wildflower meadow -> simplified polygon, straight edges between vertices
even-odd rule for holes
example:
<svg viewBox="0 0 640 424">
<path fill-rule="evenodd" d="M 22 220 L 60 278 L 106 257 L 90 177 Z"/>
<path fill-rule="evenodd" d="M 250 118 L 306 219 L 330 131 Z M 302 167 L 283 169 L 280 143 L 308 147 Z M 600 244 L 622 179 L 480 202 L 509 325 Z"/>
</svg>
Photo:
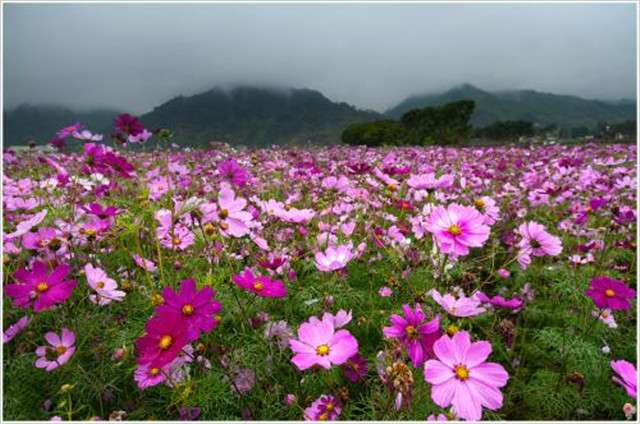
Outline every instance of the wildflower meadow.
<svg viewBox="0 0 640 424">
<path fill-rule="evenodd" d="M 3 415 L 4 420 L 622 420 L 634 418 L 637 394 L 636 146 L 627 144 L 583 144 L 481 147 L 309 147 L 235 148 L 221 143 L 202 150 L 172 145 L 170 130 L 149 130 L 135 117 L 124 113 L 116 119 L 111 139 L 78 124 L 63 128 L 51 139 L 55 152 L 5 150 L 3 157 Z"/>
</svg>

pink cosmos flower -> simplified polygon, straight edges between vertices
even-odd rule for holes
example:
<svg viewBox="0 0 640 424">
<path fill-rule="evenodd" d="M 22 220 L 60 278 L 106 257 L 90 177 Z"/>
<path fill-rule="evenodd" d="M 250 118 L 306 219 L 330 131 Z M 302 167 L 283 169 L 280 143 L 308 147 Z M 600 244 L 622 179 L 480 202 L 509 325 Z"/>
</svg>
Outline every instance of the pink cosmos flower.
<svg viewBox="0 0 640 424">
<path fill-rule="evenodd" d="M 474 206 L 483 214 L 484 218 L 484 224 L 489 225 L 493 225 L 499 218 L 499 209 L 496 205 L 496 201 L 487 196 L 483 196 L 478 198 L 474 202 Z"/>
<path fill-rule="evenodd" d="M 501 364 L 485 362 L 492 350 L 491 344 L 485 341 L 471 342 L 469 333 L 465 331 L 459 331 L 451 338 L 445 335 L 434 343 L 433 349 L 437 359 L 429 360 L 425 363 L 424 374 L 425 381 L 431 385 L 431 397 L 435 404 L 443 408 L 453 405 L 457 415 L 465 420 L 476 421 L 481 420 L 483 407 L 493 410 L 501 408 L 503 400 L 503 396 L 499 388 L 505 386 L 509 376 Z"/>
<path fill-rule="evenodd" d="M 457 299 L 451 294 L 448 293 L 443 296 L 436 290 L 432 289 L 430 293 L 432 298 L 452 316 L 461 317 L 466 317 L 475 316 L 483 313 L 487 310 L 481 306 L 481 301 L 475 296 L 467 297 L 462 295 Z"/>
<path fill-rule="evenodd" d="M 17 335 L 26 328 L 31 320 L 30 316 L 25 316 L 20 318 L 17 322 L 11 325 L 4 331 L 3 336 L 3 343 L 8 343 Z"/>
<path fill-rule="evenodd" d="M 103 269 L 95 267 L 91 264 L 86 264 L 84 268 L 88 284 L 96 293 L 89 296 L 91 301 L 101 306 L 108 304 L 112 301 L 122 301 L 126 294 L 124 291 L 117 290 L 118 287 L 116 281 L 108 277 L 106 273 Z"/>
<path fill-rule="evenodd" d="M 197 291 L 195 279 L 186 279 L 180 282 L 180 290 L 176 293 L 172 288 L 168 287 L 164 288 L 162 295 L 165 303 L 158 307 L 158 313 L 170 310 L 181 314 L 191 328 L 198 332 L 210 332 L 216 327 L 220 320 L 220 316 L 218 315 L 222 308 L 220 302 L 214 299 L 216 292 L 209 287 L 204 287 Z"/>
<path fill-rule="evenodd" d="M 185 345 L 197 338 L 198 334 L 190 328 L 187 322 L 181 314 L 175 311 L 170 309 L 157 314 L 148 321 L 145 326 L 146 334 L 139 338 L 135 343 L 138 356 L 137 363 L 140 365 L 148 365 L 152 367 L 160 368 L 174 360 Z"/>
<path fill-rule="evenodd" d="M 15 272 L 14 277 L 19 282 L 16 284 L 10 284 L 5 286 L 5 294 L 13 299 L 13 305 L 18 307 L 25 308 L 32 306 L 35 312 L 40 312 L 49 309 L 56 304 L 65 302 L 71 295 L 76 285 L 76 280 L 64 280 L 70 271 L 70 267 L 65 264 L 58 265 L 50 274 L 48 268 L 44 262 L 36 261 L 33 265 L 32 270 L 28 271 L 26 268 L 22 268 Z"/>
<path fill-rule="evenodd" d="M 152 261 L 144 258 L 139 255 L 135 254 L 132 255 L 132 256 L 136 264 L 141 268 L 148 272 L 155 273 L 157 270 L 156 264 Z"/>
<path fill-rule="evenodd" d="M 508 300 L 503 297 L 504 296 L 498 295 L 491 297 L 488 296 L 481 291 L 476 292 L 474 297 L 480 300 L 483 304 L 488 304 L 502 308 L 514 310 L 518 310 L 523 306 L 523 302 L 518 296 Z"/>
<path fill-rule="evenodd" d="M 44 368 L 48 372 L 65 364 L 75 352 L 75 333 L 67 328 L 63 328 L 60 336 L 53 332 L 47 332 L 44 337 L 50 346 L 39 346 L 35 352 L 38 357 L 34 364 L 38 368 Z"/>
<path fill-rule="evenodd" d="M 450 204 L 446 209 L 441 206 L 434 208 L 425 225 L 427 230 L 432 233 L 433 237 L 439 248 L 442 252 L 458 256 L 468 255 L 470 247 L 480 247 L 487 241 L 490 231 L 490 227 L 484 224 L 485 217 L 474 208 L 462 206 L 457 204 Z"/>
<path fill-rule="evenodd" d="M 387 286 L 384 286 L 380 288 L 378 292 L 379 296 L 384 297 L 389 297 L 393 294 L 393 290 Z"/>
<path fill-rule="evenodd" d="M 305 420 L 312 421 L 323 421 L 336 420 L 340 415 L 342 408 L 342 404 L 339 399 L 331 395 L 327 395 L 323 394 L 317 399 L 307 408 L 305 409 L 304 414 Z"/>
<path fill-rule="evenodd" d="M 347 264 L 354 256 L 351 244 L 344 244 L 336 247 L 329 247 L 323 252 L 317 252 L 315 255 L 315 264 L 318 270 L 324 272 L 330 272 L 344 268 Z"/>
<path fill-rule="evenodd" d="M 78 131 L 73 131 L 71 135 L 74 137 L 72 138 L 82 141 L 100 142 L 103 138 L 103 135 L 99 134 L 95 134 L 90 131 L 85 129 L 86 130 Z"/>
<path fill-rule="evenodd" d="M 167 364 L 161 368 L 151 367 L 148 365 L 139 365 L 134 372 L 134 377 L 139 389 L 144 390 L 162 383 L 166 381 L 166 376 L 169 375 L 172 364 Z"/>
<path fill-rule="evenodd" d="M 358 352 L 358 343 L 348 330 L 340 330 L 336 332 L 333 323 L 329 320 L 318 320 L 312 323 L 308 322 L 301 324 L 298 330 L 298 339 L 289 339 L 289 346 L 295 354 L 291 361 L 301 370 L 305 370 L 315 365 L 328 369 L 333 365 L 341 365 Z"/>
<path fill-rule="evenodd" d="M 246 185 L 251 177 L 250 173 L 246 169 L 239 165 L 237 161 L 233 159 L 228 159 L 218 164 L 218 172 L 222 178 L 230 181 L 234 184 L 241 187 Z"/>
<path fill-rule="evenodd" d="M 62 233 L 58 230 L 54 228 L 42 227 L 35 232 L 28 232 L 22 236 L 22 246 L 27 249 L 38 250 L 50 249 L 53 251 L 57 251 L 62 245 Z"/>
<path fill-rule="evenodd" d="M 611 367 L 617 375 L 613 377 L 613 381 L 624 387 L 628 395 L 635 399 L 637 396 L 637 380 L 638 380 L 636 367 L 631 363 L 625 360 L 615 360 L 610 362 Z"/>
<path fill-rule="evenodd" d="M 614 310 L 627 310 L 631 308 L 631 303 L 628 301 L 636 296 L 636 291 L 630 288 L 622 281 L 617 280 L 604 276 L 591 279 L 590 287 L 586 290 L 585 294 L 591 298 L 599 309 L 608 308 Z"/>
<path fill-rule="evenodd" d="M 236 198 L 234 190 L 224 186 L 219 192 L 218 203 L 217 218 L 222 235 L 230 235 L 234 237 L 240 237 L 249 234 L 250 230 L 248 224 L 254 219 L 251 213 L 243 210 L 248 202 L 243 198 Z"/>
<path fill-rule="evenodd" d="M 246 268 L 243 272 L 237 275 L 233 276 L 233 281 L 240 287 L 261 297 L 271 297 L 276 298 L 285 297 L 287 294 L 287 287 L 281 280 L 274 280 L 267 276 L 259 275 L 254 275 L 253 271 L 249 268 Z"/>
<path fill-rule="evenodd" d="M 416 304 L 414 310 L 407 304 L 402 306 L 404 317 L 394 314 L 390 317 L 391 326 L 382 328 L 385 338 L 394 338 L 399 340 L 407 349 L 408 354 L 414 367 L 420 367 L 424 362 L 432 353 L 432 348 L 434 341 L 440 337 L 440 317 L 437 315 L 432 321 L 426 321 L 426 317 L 420 305 Z"/>
<path fill-rule="evenodd" d="M 548 233 L 543 225 L 533 221 L 530 221 L 519 226 L 516 232 L 523 237 L 517 245 L 520 249 L 516 258 L 522 269 L 526 269 L 531 262 L 531 255 L 540 257 L 543 256 L 556 256 L 560 254 L 562 250 L 562 244 L 559 238 Z"/>
</svg>

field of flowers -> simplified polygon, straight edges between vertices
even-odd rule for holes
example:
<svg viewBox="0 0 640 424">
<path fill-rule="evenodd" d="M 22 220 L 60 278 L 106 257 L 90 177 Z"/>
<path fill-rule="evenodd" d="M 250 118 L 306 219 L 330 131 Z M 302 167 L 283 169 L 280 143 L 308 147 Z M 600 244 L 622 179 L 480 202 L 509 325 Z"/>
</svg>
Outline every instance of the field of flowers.
<svg viewBox="0 0 640 424">
<path fill-rule="evenodd" d="M 152 135 L 134 118 L 124 115 L 117 120 L 118 147 L 107 147 L 98 136 L 76 126 L 62 129 L 54 140 L 58 153 L 4 151 L 3 200 L 3 380 L 4 419 L 19 420 L 193 420 L 449 420 L 632 419 L 636 404 L 636 147 L 631 145 L 589 145 L 532 147 L 367 149 L 363 147 L 285 148 L 238 150 L 226 146 L 192 151 L 168 145 L 166 131 Z M 79 153 L 64 152 L 64 142 L 73 138 L 84 145 Z M 147 140 L 146 150 L 129 148 Z M 156 138 L 167 147 L 151 149 Z"/>
</svg>

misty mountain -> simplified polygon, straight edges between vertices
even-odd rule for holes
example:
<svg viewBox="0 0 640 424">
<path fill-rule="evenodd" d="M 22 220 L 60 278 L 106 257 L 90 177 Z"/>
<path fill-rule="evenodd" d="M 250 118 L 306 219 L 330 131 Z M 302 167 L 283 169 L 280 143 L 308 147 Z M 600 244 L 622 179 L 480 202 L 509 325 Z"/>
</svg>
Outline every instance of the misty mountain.
<svg viewBox="0 0 640 424">
<path fill-rule="evenodd" d="M 58 105 L 34 105 L 24 104 L 10 111 L 5 110 L 3 116 L 3 136 L 4 144 L 8 146 L 15 145 L 27 145 L 31 140 L 39 144 L 44 144 L 51 139 L 60 128 L 78 122 L 82 123 L 94 131 L 103 130 L 109 130 L 115 118 L 119 112 L 115 110 L 105 109 L 98 109 L 90 111 L 74 111 L 66 107 Z"/>
<path fill-rule="evenodd" d="M 589 100 L 574 96 L 552 94 L 529 90 L 516 90 L 493 92 L 486 91 L 469 84 L 464 84 L 455 87 L 443 93 L 411 96 L 385 112 L 388 117 L 398 119 L 409 110 L 430 106 L 438 106 L 455 101 L 467 99 L 474 100 L 476 104 L 474 113 L 470 122 L 477 127 L 486 126 L 498 121 L 528 121 L 544 126 L 554 123 L 561 127 L 568 128 L 583 126 L 593 128 L 601 121 L 613 123 L 636 118 L 636 102 L 627 99 L 616 102 L 608 102 L 597 100 Z"/>
<path fill-rule="evenodd" d="M 203 93 L 187 97 L 179 96 L 159 106 L 140 118 L 148 128 L 163 127 L 174 130 L 176 142 L 183 145 L 202 146 L 213 140 L 221 140 L 236 144 L 264 146 L 272 144 L 293 143 L 303 143 L 309 140 L 315 143 L 327 143 L 338 142 L 342 130 L 351 123 L 376 119 L 381 116 L 376 112 L 360 110 L 346 103 L 334 103 L 318 91 L 307 89 L 281 89 L 252 87 L 244 86 L 228 90 L 216 88 Z"/>
</svg>

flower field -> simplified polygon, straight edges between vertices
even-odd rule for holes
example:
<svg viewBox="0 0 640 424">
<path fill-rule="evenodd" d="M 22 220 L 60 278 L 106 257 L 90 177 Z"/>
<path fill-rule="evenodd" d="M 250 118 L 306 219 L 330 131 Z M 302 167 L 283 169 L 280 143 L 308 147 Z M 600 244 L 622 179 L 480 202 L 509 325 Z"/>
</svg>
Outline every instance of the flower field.
<svg viewBox="0 0 640 424">
<path fill-rule="evenodd" d="M 116 123 L 121 146 L 107 147 L 99 136 L 75 126 L 63 129 L 53 141 L 58 153 L 5 152 L 3 183 L 3 372 L 4 419 L 19 420 L 193 420 L 622 420 L 636 416 L 636 147 L 632 145 L 561 145 L 530 147 L 424 148 L 369 149 L 362 147 L 236 149 L 223 145 L 207 150 L 150 147 L 167 134 L 147 132 L 135 118 L 122 115 Z M 64 151 L 66 138 L 82 144 L 78 153 Z M 146 149 L 129 148 L 144 142 Z"/>
</svg>

